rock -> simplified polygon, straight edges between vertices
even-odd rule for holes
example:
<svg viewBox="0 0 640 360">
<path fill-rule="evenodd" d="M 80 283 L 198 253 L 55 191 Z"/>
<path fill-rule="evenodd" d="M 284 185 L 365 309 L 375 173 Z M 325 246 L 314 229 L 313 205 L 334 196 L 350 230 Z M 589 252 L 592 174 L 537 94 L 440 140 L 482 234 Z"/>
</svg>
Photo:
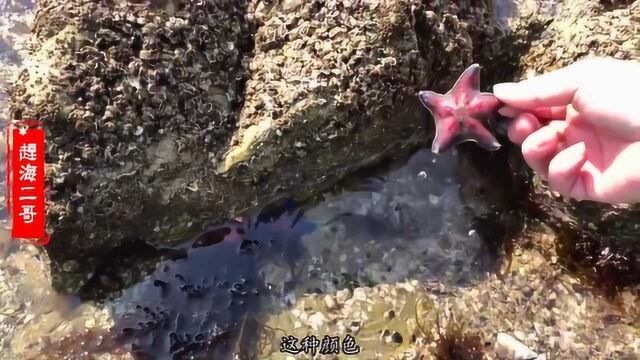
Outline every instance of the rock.
<svg viewBox="0 0 640 360">
<path fill-rule="evenodd" d="M 535 18 L 550 23 L 531 44 L 530 48 L 525 54 L 520 64 L 521 75 L 534 75 L 563 67 L 588 56 L 609 56 L 621 59 L 640 59 L 640 35 L 636 30 L 640 23 L 640 4 L 630 2 L 618 9 L 612 9 L 604 5 L 604 1 L 594 0 L 582 1 L 576 0 L 556 2 L 553 11 L 541 12 L 534 10 L 537 0 L 525 0 L 521 12 L 521 17 L 529 20 Z"/>
<path fill-rule="evenodd" d="M 395 311 L 391 310 L 389 310 L 384 313 L 384 318 L 390 320 L 394 318 L 395 316 Z"/>
<path fill-rule="evenodd" d="M 321 339 L 325 334 L 333 337 L 338 336 L 343 339 L 348 334 L 354 337 L 358 346 L 362 349 L 362 356 L 373 354 L 385 359 L 404 359 L 404 353 L 411 350 L 412 346 L 407 338 L 414 332 L 415 325 L 414 314 L 415 294 L 410 293 L 398 284 L 386 284 L 397 292 L 395 297 L 383 296 L 378 288 L 362 288 L 361 292 L 366 293 L 366 300 L 352 298 L 347 301 L 336 300 L 340 306 L 331 311 L 325 310 L 324 297 L 316 295 L 306 295 L 294 304 L 292 309 L 284 309 L 280 312 L 272 314 L 265 320 L 268 327 L 282 329 L 287 333 L 301 339 L 307 334 L 315 334 Z M 389 307 L 393 301 L 398 304 L 398 316 L 393 319 L 383 319 L 385 308 Z M 263 354 L 262 358 L 281 358 L 277 348 L 273 348 L 268 354 Z M 312 313 L 308 320 L 296 325 L 302 310 Z M 321 311 L 330 321 L 312 321 L 321 317 L 317 311 Z M 278 341 L 278 338 L 268 338 L 266 342 Z"/>
<path fill-rule="evenodd" d="M 9 243 L 0 254 L 0 336 L 0 350 L 6 359 L 58 359 L 64 356 L 70 357 L 79 356 L 83 353 L 91 353 L 109 350 L 113 352 L 113 359 L 127 359 L 126 355 L 119 351 L 119 347 L 107 335 L 113 323 L 108 310 L 88 303 L 80 305 L 77 299 L 56 293 L 52 288 L 48 269 L 49 261 L 46 253 L 31 245 L 11 241 L 9 231 L 2 229 L 0 233 L 0 241 Z"/>
<path fill-rule="evenodd" d="M 348 300 L 336 299 L 340 307 L 327 311 L 323 295 L 307 294 L 300 296 L 290 309 L 284 309 L 269 316 L 265 323 L 271 328 L 278 328 L 300 339 L 308 333 L 342 335 L 357 328 L 356 340 L 364 350 L 363 355 L 374 353 L 386 359 L 415 359 L 411 354 L 422 353 L 425 359 L 441 358 L 481 359 L 486 357 L 508 359 L 544 359 L 543 352 L 562 359 L 587 358 L 607 359 L 622 354 L 635 353 L 640 342 L 640 331 L 626 324 L 636 324 L 640 310 L 637 299 L 637 288 L 623 291 L 619 302 L 611 303 L 592 287 L 577 288 L 579 280 L 557 266 L 551 265 L 545 256 L 534 250 L 523 249 L 514 254 L 510 270 L 505 270 L 500 278 L 495 274 L 469 286 L 445 285 L 438 281 L 423 284 L 413 292 L 407 290 L 408 282 L 383 284 L 359 289 L 366 297 L 354 297 Z M 300 321 L 300 313 L 313 314 L 322 311 L 330 320 L 315 330 L 308 320 Z M 503 329 L 519 329 L 509 331 L 523 338 L 520 342 Z M 392 305 L 395 313 L 393 319 L 385 316 Z M 280 334 L 273 334 L 271 341 L 278 341 Z M 508 269 L 509 264 L 506 260 L 502 265 Z"/>
<path fill-rule="evenodd" d="M 260 1 L 151 1 L 145 6 L 119 0 L 107 5 L 80 0 L 71 1 L 41 0 L 33 29 L 34 51 L 32 62 L 11 88 L 11 120 L 34 118 L 44 121 L 47 132 L 48 180 L 52 182 L 48 226 L 53 232 L 49 248 L 56 288 L 76 293 L 107 252 L 126 253 L 129 245 L 142 241 L 159 247 L 184 241 L 208 225 L 236 215 L 255 206 L 290 194 L 303 198 L 331 184 L 385 152 L 428 141 L 430 126 L 414 93 L 423 88 L 444 89 L 474 60 L 472 37 L 487 39 L 481 25 L 492 21 L 483 16 L 483 8 L 461 8 L 449 2 L 432 6 L 418 1 L 343 2 L 332 0 L 310 2 L 288 1 L 276 6 Z M 62 265 L 71 259 L 79 262 L 72 272 L 63 272 Z"/>
<path fill-rule="evenodd" d="M 513 337 L 505 333 L 498 333 L 497 337 L 497 341 L 495 347 L 495 351 L 498 356 L 504 359 L 517 360 L 532 360 L 537 358 L 538 354 L 529 349 L 528 347 Z"/>
<path fill-rule="evenodd" d="M 325 324 L 324 323 L 328 321 L 328 320 L 325 315 L 321 312 L 316 312 L 309 316 L 307 320 L 307 322 L 308 326 L 315 331 L 316 331 L 321 327 Z"/>
</svg>

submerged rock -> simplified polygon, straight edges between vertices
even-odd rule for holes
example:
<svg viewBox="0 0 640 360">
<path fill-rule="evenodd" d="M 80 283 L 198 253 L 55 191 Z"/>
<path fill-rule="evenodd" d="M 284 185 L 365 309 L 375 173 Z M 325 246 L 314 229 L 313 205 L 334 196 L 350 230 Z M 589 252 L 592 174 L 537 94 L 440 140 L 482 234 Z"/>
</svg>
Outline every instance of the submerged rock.
<svg viewBox="0 0 640 360">
<path fill-rule="evenodd" d="M 267 210 L 258 215 L 231 222 L 203 233 L 186 247 L 176 248 L 168 258 L 158 263 L 156 270 L 144 281 L 126 290 L 111 307 L 115 325 L 112 331 L 119 342 L 139 358 L 180 359 L 187 357 L 194 359 L 227 358 L 235 354 L 244 358 L 256 358 L 256 345 L 260 327 L 259 318 L 278 286 L 290 287 L 289 283 L 271 284 L 268 264 L 280 264 L 285 271 L 296 273 L 295 260 L 302 255 L 301 237 L 314 229 L 314 225 L 303 218 L 301 211 L 289 206 L 276 212 Z"/>
<path fill-rule="evenodd" d="M 311 294 L 299 297 L 291 307 L 269 317 L 266 328 L 280 330 L 267 331 L 264 348 L 270 350 L 268 359 L 286 359 L 287 354 L 278 353 L 282 333 L 293 336 L 300 340 L 310 333 L 321 339 L 326 335 L 344 338 L 349 334 L 355 338 L 362 351 L 362 355 L 376 354 L 385 359 L 480 359 L 484 358 L 531 359 L 557 358 L 562 359 L 585 358 L 603 359 L 630 356 L 637 352 L 640 345 L 640 333 L 637 327 L 639 310 L 636 289 L 625 291 L 619 304 L 610 304 L 592 288 L 581 286 L 578 279 L 557 269 L 537 251 L 519 250 L 514 256 L 514 265 L 500 278 L 494 275 L 476 284 L 466 287 L 451 287 L 437 282 L 422 284 L 416 281 L 410 281 L 344 290 L 328 295 Z M 511 341 L 509 351 L 504 351 L 504 332 L 516 335 L 518 346 Z M 397 333 L 404 339 L 401 344 L 387 340 Z M 323 321 L 317 323 L 318 313 L 322 314 Z M 333 307 L 326 306 L 328 296 Z M 386 316 L 391 310 L 395 315 L 391 318 Z"/>
</svg>

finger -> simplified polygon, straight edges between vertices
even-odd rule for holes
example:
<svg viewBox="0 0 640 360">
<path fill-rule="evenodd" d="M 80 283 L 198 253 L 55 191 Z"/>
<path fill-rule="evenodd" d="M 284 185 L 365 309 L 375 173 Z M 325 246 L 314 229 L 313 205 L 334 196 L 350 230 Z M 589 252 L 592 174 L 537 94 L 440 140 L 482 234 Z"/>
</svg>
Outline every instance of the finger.
<svg viewBox="0 0 640 360">
<path fill-rule="evenodd" d="M 552 107 L 538 108 L 529 111 L 534 115 L 540 119 L 551 120 L 560 120 L 565 119 L 566 115 L 567 107 L 565 106 L 550 106 Z"/>
<path fill-rule="evenodd" d="M 540 123 L 537 118 L 533 115 L 529 113 L 523 113 L 518 116 L 509 124 L 508 133 L 509 139 L 513 142 L 517 144 L 521 145 L 526 138 L 541 127 Z"/>
<path fill-rule="evenodd" d="M 505 117 L 514 118 L 523 113 L 526 112 L 530 113 L 534 115 L 540 120 L 558 120 L 565 119 L 566 113 L 566 106 L 558 106 L 539 108 L 532 109 L 526 110 L 516 108 L 512 106 L 507 105 L 499 109 L 498 113 Z"/>
<path fill-rule="evenodd" d="M 640 139 L 640 109 L 637 92 L 630 91 L 624 87 L 613 89 L 604 94 L 601 87 L 595 86 L 584 86 L 577 91 L 573 102 L 573 106 L 583 117 L 587 121 L 594 125 L 608 129 L 625 138 L 635 140 Z"/>
<path fill-rule="evenodd" d="M 548 174 L 548 169 L 551 159 L 555 156 L 557 152 L 564 149 L 564 132 L 566 129 L 566 122 L 562 121 L 554 121 L 538 130 L 533 133 L 522 142 L 522 151 L 524 158 L 528 165 L 542 177 L 546 178 Z"/>
<path fill-rule="evenodd" d="M 558 192 L 563 195 L 573 197 L 577 199 L 584 199 L 586 195 L 584 183 L 581 179 L 582 175 L 582 168 L 586 161 L 586 146 L 584 142 L 580 142 L 569 147 L 559 152 L 549 163 L 549 174 L 548 179 L 550 189 Z"/>
<path fill-rule="evenodd" d="M 523 109 L 527 109 L 544 108 L 554 106 L 565 106 L 571 103 L 576 92 L 582 82 L 585 78 L 585 73 L 591 66 L 592 61 L 582 61 L 566 67 L 549 73 L 516 83 L 508 83 L 496 84 L 493 89 L 493 94 L 506 104 L 512 106 Z"/>
<path fill-rule="evenodd" d="M 587 177 L 585 181 L 587 190 L 593 194 L 593 200 L 612 203 L 632 203 L 636 202 L 640 203 L 640 167 L 637 166 L 640 155 L 640 142 L 635 142 L 625 146 L 615 155 L 614 160 L 605 168 L 594 166 L 591 161 L 591 156 L 589 153 L 589 160 L 583 168 L 583 172 L 591 176 L 591 180 Z"/>
</svg>

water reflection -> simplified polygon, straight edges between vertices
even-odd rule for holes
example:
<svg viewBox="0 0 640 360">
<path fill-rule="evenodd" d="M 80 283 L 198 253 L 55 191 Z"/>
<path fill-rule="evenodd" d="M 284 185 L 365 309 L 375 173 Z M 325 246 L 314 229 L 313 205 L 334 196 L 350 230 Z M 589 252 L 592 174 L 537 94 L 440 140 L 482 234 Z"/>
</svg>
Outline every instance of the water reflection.
<svg viewBox="0 0 640 360">
<path fill-rule="evenodd" d="M 157 359 L 208 358 L 223 359 L 239 354 L 244 358 L 255 358 L 259 324 L 257 319 L 270 302 L 274 294 L 271 290 L 281 285 L 283 290 L 292 287 L 285 281 L 280 284 L 269 283 L 261 271 L 266 264 L 276 263 L 281 266 L 290 281 L 295 278 L 295 260 L 302 256 L 301 237 L 313 231 L 316 226 L 302 217 L 302 212 L 289 202 L 274 212 L 269 208 L 256 215 L 232 220 L 222 226 L 210 229 L 185 246 L 173 249 L 168 258 L 159 262 L 156 270 L 143 282 L 126 290 L 120 298 L 111 305 L 116 324 L 114 330 L 121 343 L 127 344 L 138 358 L 150 358 Z"/>
<path fill-rule="evenodd" d="M 408 279 L 435 280 L 461 285 L 477 280 L 495 263 L 495 251 L 489 251 L 486 243 L 474 227 L 482 217 L 491 214 L 496 210 L 487 205 L 487 199 L 476 194 L 476 189 L 483 186 L 481 177 L 468 177 L 465 183 L 460 182 L 461 171 L 459 158 L 455 153 L 436 156 L 424 149 L 412 157 L 406 165 L 377 180 L 369 189 L 341 192 L 327 196 L 319 205 L 308 211 L 307 216 L 321 225 L 318 230 L 303 240 L 312 257 L 306 260 L 310 270 L 305 281 L 308 291 L 334 292 L 345 287 L 391 283 Z"/>
<path fill-rule="evenodd" d="M 499 251 L 483 238 L 496 235 L 496 227 L 502 220 L 479 189 L 485 186 L 481 177 L 469 177 L 471 169 L 454 153 L 436 157 L 427 149 L 414 155 L 405 166 L 391 172 L 350 183 L 326 195 L 304 211 L 291 201 L 271 206 L 255 214 L 234 219 L 220 226 L 212 228 L 183 246 L 170 249 L 137 249 L 133 253 L 153 253 L 162 258 L 148 277 L 109 303 L 115 325 L 111 335 L 140 359 L 191 358 L 256 358 L 261 330 L 261 320 L 270 313 L 285 310 L 305 293 L 334 293 L 340 289 L 417 279 L 421 281 L 436 280 L 457 285 L 468 285 L 493 269 Z M 94 287 L 108 287 L 108 282 L 99 279 L 113 279 L 118 268 L 102 269 L 89 284 Z"/>
</svg>

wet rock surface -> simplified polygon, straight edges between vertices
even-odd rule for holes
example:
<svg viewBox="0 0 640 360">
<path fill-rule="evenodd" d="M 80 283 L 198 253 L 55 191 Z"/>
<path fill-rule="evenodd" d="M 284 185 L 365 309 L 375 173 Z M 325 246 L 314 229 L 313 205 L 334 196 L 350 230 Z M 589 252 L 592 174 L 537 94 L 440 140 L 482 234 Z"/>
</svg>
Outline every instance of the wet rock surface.
<svg viewBox="0 0 640 360">
<path fill-rule="evenodd" d="M 79 358 L 93 352 L 97 353 L 104 348 L 111 349 L 111 359 L 132 359 L 128 354 L 108 345 L 108 338 L 103 338 L 109 328 L 113 325 L 113 321 L 107 309 L 88 303 L 82 303 L 76 298 L 57 293 L 52 287 L 49 268 L 50 264 L 47 254 L 34 246 L 11 240 L 9 232 L 3 229 L 0 233 L 0 240 L 2 245 L 0 261 L 0 291 L 2 298 L 0 305 L 0 347 L 3 359 L 44 359 Z"/>
<path fill-rule="evenodd" d="M 203 209 L 212 196 L 199 187 L 164 186 L 187 160 L 174 153 L 195 152 L 196 145 L 183 147 L 156 138 L 146 145 L 146 131 L 138 135 L 151 154 L 127 157 L 129 164 L 144 158 L 144 168 L 158 172 L 151 182 L 156 189 L 175 194 L 194 192 L 187 209 L 167 197 L 172 214 L 187 214 L 181 219 L 160 219 L 156 238 L 127 238 L 107 244 L 121 235 L 77 243 L 84 253 L 72 247 L 49 248 L 50 253 L 0 237 L 4 256 L 0 260 L 0 350 L 6 359 L 119 359 L 203 356 L 207 353 L 278 359 L 281 335 L 353 335 L 367 358 L 495 358 L 506 333 L 541 358 L 634 358 L 640 351 L 636 209 L 564 202 L 554 196 L 537 180 L 530 184 L 516 149 L 484 154 L 468 143 L 454 153 L 437 157 L 421 150 L 400 169 L 357 173 L 339 188 L 314 200 L 301 219 L 295 215 L 278 218 L 285 212 L 267 211 L 272 216 L 247 215 L 209 230 L 194 239 L 181 226 L 198 228 L 198 215 L 208 224 L 240 213 L 256 201 L 251 168 L 259 169 L 266 179 L 283 179 L 301 168 L 281 166 L 288 161 L 307 162 L 319 155 L 310 150 L 320 145 L 297 147 L 251 127 L 276 114 L 269 126 L 283 130 L 281 138 L 296 138 L 289 131 L 305 121 L 304 108 L 285 111 L 278 94 L 292 90 L 268 76 L 274 72 L 300 70 L 298 56 L 305 58 L 320 40 L 351 46 L 337 31 L 334 39 L 311 33 L 314 47 L 297 49 L 296 24 L 323 27 L 334 12 L 325 12 L 323 22 L 300 10 L 312 5 L 288 0 L 279 5 L 249 4 L 256 24 L 256 56 L 264 56 L 265 68 L 240 59 L 251 98 L 239 100 L 229 132 L 218 134 L 224 141 L 207 170 L 184 175 L 200 181 L 202 173 L 247 195 L 244 205 Z M 397 80 L 410 88 L 413 80 L 426 79 L 421 86 L 446 89 L 467 60 L 479 55 L 493 80 L 512 76 L 518 52 L 530 50 L 527 68 L 553 68 L 555 52 L 541 52 L 544 42 L 529 41 L 552 36 L 557 47 L 565 40 L 553 15 L 577 16 L 591 13 L 606 24 L 599 32 L 620 25 L 622 37 L 629 36 L 626 18 L 633 20 L 633 8 L 601 2 L 567 3 L 567 9 L 545 0 L 537 12 L 527 15 L 527 7 L 519 6 L 520 17 L 509 19 L 512 32 L 494 36 L 515 41 L 512 49 L 490 40 L 491 25 L 456 23 L 475 12 L 474 8 L 419 5 L 399 19 L 415 19 L 414 29 L 421 28 L 417 49 L 437 49 L 421 54 L 426 78 L 412 78 L 403 68 L 379 67 L 367 58 L 359 71 L 381 70 L 386 83 Z M 30 90 L 35 104 L 59 102 L 75 108 L 85 100 L 42 98 L 60 85 L 31 81 L 49 72 L 48 54 L 79 40 L 96 46 L 101 37 L 71 40 L 71 34 L 98 34 L 108 37 L 130 24 L 134 35 L 143 31 L 136 22 L 139 15 L 152 24 L 167 25 L 172 15 L 194 21 L 198 14 L 180 15 L 179 4 L 157 1 L 148 5 L 157 15 L 125 4 L 109 4 L 137 18 L 104 21 L 97 4 L 42 2 L 32 47 L 35 66 L 21 79 L 37 87 Z M 334 121 L 330 114 L 346 110 L 336 105 L 339 100 L 372 118 L 398 103 L 382 96 L 382 108 L 376 109 L 363 93 L 332 100 L 325 92 L 349 89 L 336 81 L 345 77 L 333 73 L 306 95 L 314 116 Z M 87 129 L 67 131 L 70 114 L 44 106 L 26 110 L 61 115 L 52 121 L 54 132 L 78 135 L 79 142 L 110 132 Z M 59 184 L 65 210 L 83 208 L 74 195 L 95 193 L 81 180 L 80 185 Z M 262 149 L 253 143 L 256 138 L 273 147 L 288 145 L 286 161 L 252 156 Z M 111 85 L 109 71 L 120 66 L 116 51 L 103 61 L 96 51 L 83 55 L 105 67 L 101 81 Z M 73 173 L 87 165 L 81 159 L 79 167 L 71 155 L 57 159 L 66 171 L 52 170 L 52 178 Z M 152 96 L 134 97 L 145 92 L 129 88 L 126 106 L 155 104 Z M 148 46 L 165 48 L 161 30 L 143 37 Z M 164 57 L 143 60 L 147 78 L 155 66 L 172 62 Z M 366 16 L 389 17 L 392 2 L 380 2 L 387 14 L 370 7 Z M 126 174 L 127 167 L 111 159 L 109 173 Z M 51 285 L 76 290 L 80 298 L 58 294 Z M 220 174 L 228 160 L 246 162 L 227 171 L 228 181 Z M 274 44 L 269 36 L 275 30 L 293 33 Z M 78 62 L 77 53 L 59 51 L 67 63 Z M 342 172 L 325 166 L 322 175 L 336 179 Z M 124 176 L 108 185 L 114 189 L 133 180 Z M 388 158 L 395 167 L 406 162 L 404 154 Z M 315 230 L 295 231 L 304 220 L 312 224 Z M 285 57 L 280 67 L 270 64 L 271 55 Z M 209 98 L 209 92 L 198 87 L 196 99 Z M 383 93 L 390 90 L 374 82 L 366 85 Z M 321 182 L 293 178 L 303 187 Z M 108 147 L 113 136 L 90 145 Z M 395 136 L 381 125 L 375 134 Z M 122 216 L 140 217 L 129 207 Z M 210 65 L 198 55 L 192 64 Z M 357 127 L 346 134 L 348 139 L 362 131 Z M 114 191 L 103 196 L 113 199 L 124 193 Z M 614 56 L 625 49 L 616 40 Z M 283 174 L 268 174 L 273 167 L 281 167 Z M 132 125 L 143 118 L 127 115 Z M 118 131 L 128 123 L 113 121 Z M 492 49 L 479 53 L 479 43 Z M 84 262 L 86 251 L 96 256 Z M 94 125 L 109 122 L 91 118 Z M 100 214 L 110 207 L 94 207 Z M 407 89 L 396 89 L 399 99 Z M 356 76 L 355 84 L 369 77 Z M 201 84 L 191 78 L 183 83 Z M 343 157 L 354 161 L 359 154 Z M 368 24 L 381 31 L 381 24 Z M 203 3 L 205 14 L 212 9 Z M 365 54 L 377 54 L 365 47 Z"/>
<path fill-rule="evenodd" d="M 185 212 L 178 225 L 169 230 L 166 215 L 156 212 L 173 197 L 172 209 L 184 207 L 183 199 L 209 207 L 211 188 L 199 187 L 200 179 L 212 179 L 211 154 L 220 153 L 226 138 L 236 127 L 232 107 L 239 105 L 243 51 L 251 34 L 242 5 L 236 2 L 188 2 L 176 8 L 154 9 L 130 5 L 103 6 L 93 3 L 55 3 L 42 5 L 34 28 L 42 43 L 31 58 L 33 63 L 21 75 L 12 91 L 12 119 L 38 118 L 45 122 L 48 134 L 47 162 L 51 164 L 48 180 L 51 188 L 50 226 L 61 241 L 53 241 L 50 249 L 55 270 L 65 273 L 65 281 L 56 276 L 57 285 L 71 289 L 80 285 L 89 265 L 95 265 L 95 257 L 127 241 L 146 240 L 165 230 L 160 237 L 167 242 L 196 222 Z M 61 267 L 71 259 L 79 263 L 74 270 L 65 272 Z M 66 252 L 74 248 L 87 256 L 79 258 Z M 210 212 L 200 215 L 216 219 Z M 204 209 L 199 205 L 194 214 Z"/>
</svg>

